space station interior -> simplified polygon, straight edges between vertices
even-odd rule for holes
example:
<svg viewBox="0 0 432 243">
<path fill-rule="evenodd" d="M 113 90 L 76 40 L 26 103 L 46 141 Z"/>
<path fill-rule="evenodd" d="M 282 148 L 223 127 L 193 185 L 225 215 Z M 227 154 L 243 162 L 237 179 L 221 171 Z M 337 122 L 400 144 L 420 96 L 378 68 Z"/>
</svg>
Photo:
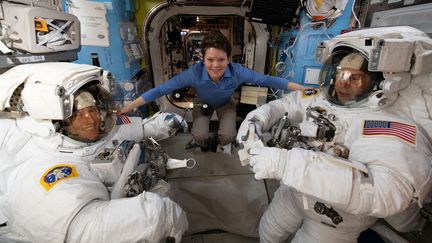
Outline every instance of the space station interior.
<svg viewBox="0 0 432 243">
<path fill-rule="evenodd" d="M 432 86 L 432 3 L 427 0 L 151 0 L 2 0 L 0 11 L 0 131 L 0 189 L 0 242 L 99 242 L 157 242 L 143 235 L 149 234 L 164 242 L 205 243 L 238 243 L 273 242 L 263 238 L 262 219 L 271 202 L 282 193 L 276 193 L 285 184 L 281 178 L 258 179 L 251 165 L 244 165 L 242 156 L 246 147 L 239 140 L 204 152 L 192 137 L 193 111 L 199 97 L 195 89 L 189 86 L 173 90 L 155 100 L 135 108 L 126 114 L 117 113 L 145 92 L 179 75 L 193 65 L 204 62 L 201 44 L 207 33 L 218 31 L 228 39 L 232 49 L 228 62 L 235 63 L 261 74 L 277 77 L 308 87 L 310 92 L 324 91 L 323 75 L 330 75 L 326 59 L 338 50 L 363 48 L 362 56 L 369 61 L 368 70 L 384 72 L 386 78 L 372 100 L 374 112 L 393 103 L 403 107 L 400 111 L 391 111 L 392 116 L 410 114 L 418 127 L 417 134 L 425 134 L 415 142 L 426 141 L 424 152 L 430 163 L 432 130 L 431 110 Z M 304 116 L 308 123 L 287 120 L 291 113 L 273 119 L 277 124 L 259 136 L 265 143 L 287 150 L 296 148 L 331 153 L 323 147 L 339 135 L 340 124 L 330 115 L 315 107 L 307 110 Z M 362 230 L 356 242 L 429 242 L 432 238 L 432 204 L 424 198 L 422 208 L 409 214 L 419 222 L 415 229 L 401 230 L 390 222 L 410 221 L 402 217 L 387 221 L 384 216 Z M 235 105 L 237 130 L 252 117 L 247 114 L 273 101 L 281 100 L 296 92 L 244 83 L 235 89 L 232 99 Z M 98 107 L 104 131 L 96 140 L 72 141 L 70 134 L 75 110 L 74 102 Z M 61 185 L 85 176 L 82 167 L 83 162 L 104 183 L 106 194 L 85 189 L 73 196 L 77 206 L 64 211 L 53 195 Z M 318 213 L 317 205 L 324 205 L 322 214 L 332 220 L 314 226 L 305 220 L 300 230 L 287 234 L 278 242 L 317 242 L 307 237 L 308 231 L 322 232 L 322 242 L 353 242 L 342 238 L 336 239 L 322 227 L 331 228 L 331 232 L 355 226 L 339 226 L 331 214 L 333 207 L 318 202 L 310 206 Z M 32 158 L 61 161 L 61 167 L 50 167 L 43 178 L 23 173 L 21 167 Z M 151 205 L 137 209 L 136 217 L 143 213 L 145 217 L 130 224 L 117 222 L 135 220 L 135 204 L 117 201 L 112 208 L 89 204 L 94 201 L 111 201 L 144 194 L 138 203 Z M 426 98 L 424 104 L 416 100 L 407 105 L 398 99 L 410 82 L 422 87 L 408 95 L 422 94 Z M 218 135 L 219 122 L 217 112 L 210 114 L 209 132 L 214 141 Z M 60 223 L 42 223 L 36 227 L 30 221 L 34 219 L 53 221 L 60 217 L 46 216 L 47 212 L 69 215 Z M 27 194 L 27 200 L 54 202 L 43 206 L 21 204 L 17 198 L 20 193 Z M 124 195 L 122 187 L 136 190 L 130 183 L 135 180 L 148 183 L 136 193 Z M 305 130 L 314 128 L 316 142 L 305 142 Z M 56 169 L 63 175 L 50 184 L 44 182 Z M 133 131 L 122 130 L 118 124 L 143 124 Z M 42 157 L 40 150 L 33 148 L 39 143 L 43 145 L 53 158 Z M 73 155 L 83 159 L 77 165 L 67 166 Z M 104 220 L 113 225 L 97 228 L 95 222 Z M 165 219 L 172 216 L 174 220 L 171 232 Z M 398 36 L 392 32 L 395 26 L 406 32 Z M 160 194 L 158 181 L 164 181 L 165 192 Z M 28 165 L 34 173 L 47 170 Z M 77 146 L 87 146 L 79 153 L 72 150 Z M 148 138 L 138 138 L 137 132 L 147 134 Z M 293 186 L 292 194 L 304 192 Z M 366 225 L 368 217 L 357 219 Z M 303 198 L 304 208 L 311 196 Z M 27 186 L 33 182 L 44 188 Z M 27 178 L 29 182 L 21 182 L 20 175 Z M 304 91 L 303 97 L 316 95 Z M 44 198 L 39 190 L 52 196 Z M 80 196 L 88 201 L 78 204 Z M 165 207 L 153 206 L 157 201 Z M 88 179 L 85 183 L 92 184 L 94 179 Z M 108 218 L 111 213 L 120 218 Z M 305 172 L 304 178 L 314 175 Z M 123 235 L 131 236 L 114 241 Z M 366 215 L 380 214 L 367 211 Z M 96 207 L 103 208 L 98 215 Z M 134 234 L 143 236 L 134 240 Z M 56 156 L 63 153 L 66 159 Z M 380 28 L 377 34 L 372 28 Z M 9 125 L 15 119 L 17 125 Z M 420 145 L 415 151 L 423 151 Z M 128 162 L 134 156 L 136 162 Z"/>
</svg>

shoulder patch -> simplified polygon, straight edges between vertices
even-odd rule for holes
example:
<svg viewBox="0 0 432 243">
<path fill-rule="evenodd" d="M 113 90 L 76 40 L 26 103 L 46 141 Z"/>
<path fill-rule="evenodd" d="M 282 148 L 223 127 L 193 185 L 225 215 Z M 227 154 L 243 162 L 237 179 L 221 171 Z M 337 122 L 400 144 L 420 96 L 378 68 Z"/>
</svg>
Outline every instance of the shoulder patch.
<svg viewBox="0 0 432 243">
<path fill-rule="evenodd" d="M 365 120 L 362 134 L 365 136 L 388 136 L 395 137 L 403 141 L 412 145 L 416 145 L 417 126 L 413 125 L 390 121 L 370 120 Z"/>
<path fill-rule="evenodd" d="M 307 89 L 303 90 L 302 97 L 307 97 L 314 96 L 319 94 L 319 90 L 318 89 L 310 88 L 312 89 Z"/>
<path fill-rule="evenodd" d="M 67 179 L 78 177 L 78 173 L 75 166 L 74 165 L 64 164 L 58 164 L 48 169 L 42 176 L 40 180 L 40 183 L 46 191 L 48 191 L 61 181 Z"/>
</svg>

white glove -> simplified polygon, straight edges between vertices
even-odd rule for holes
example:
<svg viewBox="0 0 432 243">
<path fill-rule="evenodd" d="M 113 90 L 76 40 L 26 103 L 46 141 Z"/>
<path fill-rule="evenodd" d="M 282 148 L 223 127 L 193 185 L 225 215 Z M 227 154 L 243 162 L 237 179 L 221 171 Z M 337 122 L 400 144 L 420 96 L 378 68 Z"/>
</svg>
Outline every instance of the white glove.
<svg viewBox="0 0 432 243">
<path fill-rule="evenodd" d="M 238 130 L 236 140 L 239 145 L 243 144 L 243 147 L 246 143 L 250 143 L 256 140 L 260 140 L 262 136 L 262 130 L 261 125 L 262 123 L 257 119 L 253 117 L 253 118 L 245 120 L 242 123 Z M 251 125 L 255 126 L 254 127 L 254 134 L 249 134 L 250 132 Z"/>
<path fill-rule="evenodd" d="M 175 242 L 177 243 L 181 242 L 182 236 L 184 233 L 188 228 L 188 223 L 187 218 L 185 213 L 179 205 L 167 197 L 162 198 L 162 199 L 165 203 L 167 220 L 166 224 L 168 236 L 171 237 L 175 238 Z"/>
<path fill-rule="evenodd" d="M 180 242 L 183 234 L 188 229 L 188 224 L 185 212 L 174 202 L 167 197 L 161 198 L 156 194 L 148 192 L 144 192 L 137 196 L 107 201 L 99 200 L 93 200 L 82 208 L 74 217 L 68 229 L 66 242 L 156 242 L 165 242 L 168 237 L 175 238 L 175 242 Z"/>
<path fill-rule="evenodd" d="M 288 150 L 271 147 L 256 147 L 249 150 L 249 162 L 257 180 L 270 178 L 279 180 L 284 184 L 289 186 L 302 193 L 313 196 L 333 205 L 341 205 L 346 206 L 349 201 L 352 190 L 353 176 L 353 167 L 352 163 L 348 163 L 343 160 L 321 152 L 317 152 L 300 148 L 295 148 Z M 354 166 L 361 169 L 359 164 Z M 335 191 L 340 192 L 335 194 Z"/>
<path fill-rule="evenodd" d="M 252 167 L 253 172 L 255 173 L 255 177 L 257 180 L 264 179 L 275 179 L 280 180 L 283 178 L 285 167 L 285 162 L 287 150 L 271 147 L 254 147 L 249 150 L 250 157 L 249 158 L 249 163 Z"/>
<path fill-rule="evenodd" d="M 249 151 L 251 148 L 260 147 L 264 147 L 264 145 L 261 140 L 261 124 L 262 123 L 251 120 L 247 121 L 249 122 L 243 122 L 242 125 L 239 130 L 238 137 L 237 135 L 238 140 L 237 140 L 239 145 L 241 149 L 238 150 L 239 159 L 243 167 L 249 163 Z M 246 125 L 248 129 L 247 131 L 246 129 Z M 241 134 L 245 134 L 246 135 L 241 135 Z"/>
<path fill-rule="evenodd" d="M 170 137 L 174 135 L 178 129 L 182 128 L 183 131 L 186 132 L 188 131 L 188 126 L 186 121 L 180 115 L 173 113 L 165 113 L 157 112 L 151 117 L 143 120 L 144 133 L 144 137 L 153 137 L 157 141 L 159 141 Z"/>
</svg>

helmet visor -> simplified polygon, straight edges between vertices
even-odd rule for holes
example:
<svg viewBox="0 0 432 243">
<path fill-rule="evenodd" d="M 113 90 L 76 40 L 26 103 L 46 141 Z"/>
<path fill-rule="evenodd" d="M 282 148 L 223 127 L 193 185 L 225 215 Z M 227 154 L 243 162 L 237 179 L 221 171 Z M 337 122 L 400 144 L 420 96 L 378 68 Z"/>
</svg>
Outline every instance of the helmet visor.
<svg viewBox="0 0 432 243">
<path fill-rule="evenodd" d="M 101 86 L 96 84 L 92 84 L 79 89 L 74 95 L 74 99 L 73 112 L 71 116 L 63 121 L 63 128 L 62 133 L 66 136 L 77 141 L 88 143 L 96 142 L 105 137 L 112 129 L 115 123 L 114 103 L 110 93 Z"/>
<path fill-rule="evenodd" d="M 346 51 L 336 51 L 325 62 L 321 70 L 319 79 L 322 93 L 331 103 L 342 106 L 357 107 L 366 101 L 368 96 L 372 90 L 374 86 L 375 75 L 367 70 L 368 61 L 364 55 L 358 52 Z"/>
</svg>

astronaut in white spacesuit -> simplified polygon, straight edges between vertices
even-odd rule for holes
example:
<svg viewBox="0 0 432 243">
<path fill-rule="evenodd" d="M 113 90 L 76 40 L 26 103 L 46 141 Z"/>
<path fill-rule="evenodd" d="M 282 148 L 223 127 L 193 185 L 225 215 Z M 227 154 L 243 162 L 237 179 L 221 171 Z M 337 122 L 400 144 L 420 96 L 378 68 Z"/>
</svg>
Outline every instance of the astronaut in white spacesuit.
<svg viewBox="0 0 432 243">
<path fill-rule="evenodd" d="M 171 126 L 173 115 L 161 114 L 154 119 L 144 121 L 138 117 L 116 117 L 111 95 L 102 87 L 103 77 L 103 70 L 95 66 L 67 63 L 43 63 L 17 66 L 0 75 L 0 218 L 0 242 L 164 242 L 170 237 L 179 242 L 188 225 L 185 213 L 178 205 L 167 197 L 162 197 L 154 193 L 145 191 L 134 197 L 114 199 L 107 186 L 116 187 L 116 180 L 122 176 L 128 161 L 137 161 L 140 154 L 140 147 L 137 142 L 148 136 L 168 137 L 176 128 Z M 122 150 L 121 144 L 126 141 L 132 141 L 133 147 L 129 150 Z M 115 155 L 116 164 L 110 162 L 109 155 Z M 160 130 L 154 131 L 157 126 Z"/>
<path fill-rule="evenodd" d="M 313 89 L 292 93 L 283 98 L 264 105 L 249 113 L 239 129 L 237 140 L 243 143 L 244 149 L 238 152 L 243 164 L 249 163 L 257 179 L 273 178 L 282 181 L 269 207 L 261 219 L 259 231 L 261 242 L 280 242 L 292 236 L 292 242 L 356 242 L 360 233 L 374 224 L 378 218 L 386 218 L 404 212 L 407 208 L 425 203 L 432 186 L 431 109 L 428 105 L 431 92 L 431 75 L 432 41 L 422 32 L 410 27 L 387 27 L 385 28 L 354 31 L 325 42 L 318 48 L 318 56 L 324 64 L 320 74 L 321 91 Z M 267 147 L 257 139 L 262 132 L 268 131 L 282 116 L 289 120 L 288 139 L 284 142 L 277 139 L 270 140 L 275 147 Z M 412 92 L 427 82 L 430 87 L 422 92 Z M 399 220 L 397 228 L 403 228 L 408 223 Z M 280 129 L 273 129 L 273 136 L 283 134 Z M 413 113 L 408 110 L 416 103 Z"/>
</svg>

